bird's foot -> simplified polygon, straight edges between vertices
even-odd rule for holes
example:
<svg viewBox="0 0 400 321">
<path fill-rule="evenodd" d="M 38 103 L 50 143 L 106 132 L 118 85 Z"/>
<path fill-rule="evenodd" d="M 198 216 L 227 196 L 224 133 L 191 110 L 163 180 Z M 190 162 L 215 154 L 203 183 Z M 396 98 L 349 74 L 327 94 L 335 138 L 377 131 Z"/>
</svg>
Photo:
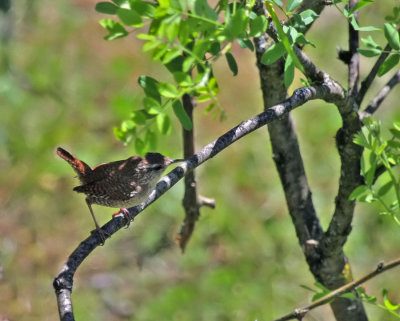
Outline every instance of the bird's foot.
<svg viewBox="0 0 400 321">
<path fill-rule="evenodd" d="M 123 214 L 123 215 L 127 221 L 128 222 L 126 226 L 127 229 L 130 225 L 130 223 L 132 219 L 129 212 L 126 208 L 121 208 L 120 211 L 113 214 L 112 217 L 115 217 L 121 214 Z"/>
<path fill-rule="evenodd" d="M 91 234 L 98 233 L 100 237 L 101 241 L 100 245 L 103 246 L 105 244 L 105 240 L 111 236 L 111 235 L 103 230 L 99 227 L 100 228 L 96 228 L 96 229 L 91 231 Z"/>
</svg>

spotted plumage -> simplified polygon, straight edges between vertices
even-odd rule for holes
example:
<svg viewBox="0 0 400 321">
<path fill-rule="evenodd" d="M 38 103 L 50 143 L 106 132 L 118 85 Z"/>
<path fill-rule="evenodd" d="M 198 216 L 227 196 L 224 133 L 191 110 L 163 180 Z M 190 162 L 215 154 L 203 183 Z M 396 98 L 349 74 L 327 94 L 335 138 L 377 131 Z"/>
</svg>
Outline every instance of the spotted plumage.
<svg viewBox="0 0 400 321">
<path fill-rule="evenodd" d="M 86 195 L 86 201 L 96 226 L 97 230 L 101 231 L 93 212 L 91 205 L 94 204 L 111 207 L 120 207 L 122 213 L 127 214 L 126 207 L 131 207 L 139 204 L 145 200 L 153 189 L 164 171 L 170 164 L 181 161 L 180 159 L 171 159 L 158 153 L 147 153 L 145 157 L 135 156 L 123 160 L 100 164 L 92 168 L 84 162 L 80 160 L 65 150 L 59 147 L 57 150 L 57 154 L 71 165 L 77 174 L 81 184 L 72 190 Z"/>
</svg>

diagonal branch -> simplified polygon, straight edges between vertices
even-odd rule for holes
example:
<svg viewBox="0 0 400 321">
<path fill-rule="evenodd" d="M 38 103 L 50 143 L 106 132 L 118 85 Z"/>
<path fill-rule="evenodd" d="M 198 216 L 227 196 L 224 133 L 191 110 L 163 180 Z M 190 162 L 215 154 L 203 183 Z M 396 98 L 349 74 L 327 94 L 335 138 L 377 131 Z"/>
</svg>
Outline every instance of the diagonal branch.
<svg viewBox="0 0 400 321">
<path fill-rule="evenodd" d="M 148 206 L 160 197 L 183 177 L 187 173 L 213 157 L 238 140 L 259 128 L 286 115 L 292 110 L 302 105 L 308 101 L 316 99 L 322 99 L 329 102 L 334 102 L 343 100 L 345 94 L 342 88 L 333 81 L 328 80 L 322 84 L 317 86 L 305 87 L 295 90 L 292 96 L 282 102 L 255 116 L 243 122 L 203 148 L 161 179 L 156 188 L 143 203 L 135 207 L 129 209 L 130 218 L 133 219 Z M 55 279 L 53 285 L 57 298 L 59 312 L 61 321 L 74 320 L 71 297 L 74 275 L 80 265 L 84 260 L 96 247 L 102 243 L 101 237 L 96 232 L 80 243 L 70 256 Z M 123 217 L 115 217 L 101 228 L 110 236 L 116 232 L 129 222 Z"/>
<path fill-rule="evenodd" d="M 365 110 L 360 115 L 361 119 L 371 116 L 372 114 L 376 112 L 380 105 L 383 101 L 388 95 L 395 85 L 397 85 L 400 81 L 400 68 L 394 75 L 380 91 L 377 95 L 369 104 Z"/>
<path fill-rule="evenodd" d="M 304 307 L 296 309 L 295 311 L 282 317 L 275 320 L 274 321 L 300 320 L 310 311 L 315 308 L 328 303 L 333 299 L 338 297 L 346 293 L 350 292 L 354 290 L 361 285 L 380 274 L 396 267 L 400 265 L 400 257 L 386 264 L 382 263 L 384 262 L 379 263 L 375 270 L 362 277 L 347 284 L 335 290 L 313 302 L 313 303 Z"/>
<path fill-rule="evenodd" d="M 356 105 L 360 106 L 373 81 L 377 75 L 378 72 L 380 67 L 385 60 L 388 56 L 391 49 L 391 47 L 388 43 L 384 49 L 383 52 L 378 58 L 367 77 L 362 81 L 360 90 L 357 96 L 356 101 Z"/>
</svg>

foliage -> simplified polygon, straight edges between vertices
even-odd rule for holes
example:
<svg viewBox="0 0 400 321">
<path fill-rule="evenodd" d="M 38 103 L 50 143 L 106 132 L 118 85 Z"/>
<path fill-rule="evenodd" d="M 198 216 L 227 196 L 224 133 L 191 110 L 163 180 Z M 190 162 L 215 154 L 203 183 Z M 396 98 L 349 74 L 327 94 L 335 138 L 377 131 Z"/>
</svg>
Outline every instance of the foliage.
<svg viewBox="0 0 400 321">
<path fill-rule="evenodd" d="M 129 1 L 100 2 L 96 6 L 96 10 L 104 14 L 115 15 L 119 18 L 119 22 L 109 19 L 104 19 L 99 23 L 110 32 L 104 39 L 111 40 L 129 35 L 127 28 L 139 29 L 146 26 L 149 32 L 137 34 L 137 38 L 144 41 L 142 51 L 149 52 L 153 60 L 160 62 L 170 73 L 175 83 L 156 80 L 148 76 L 139 76 L 139 83 L 145 94 L 142 102 L 143 108 L 133 111 L 130 118 L 114 129 L 117 138 L 126 143 L 134 139 L 137 152 L 141 153 L 150 148 L 154 148 L 157 138 L 154 130 L 155 124 L 160 134 L 168 134 L 171 130 L 168 107 L 172 105 L 172 110 L 185 129 L 192 129 L 192 124 L 180 102 L 181 97 L 185 94 L 195 97 L 198 103 L 211 101 L 205 109 L 207 114 L 213 111 L 215 118 L 218 114 L 221 120 L 225 118 L 225 112 L 220 105 L 217 96 L 219 90 L 218 82 L 213 72 L 213 64 L 224 55 L 229 68 L 235 77 L 238 72 L 238 66 L 231 50 L 235 41 L 243 48 L 254 50 L 251 38 L 262 35 L 266 30 L 268 22 L 264 15 L 258 15 L 252 10 L 253 2 L 232 2 L 221 1 L 213 9 L 205 0 L 192 2 L 180 1 L 160 1 L 154 4 L 139 0 Z M 288 88 L 293 81 L 295 67 L 304 72 L 303 68 L 293 50 L 293 44 L 309 44 L 302 32 L 308 24 L 312 23 L 317 16 L 311 9 L 298 14 L 292 13 L 301 3 L 301 1 L 288 1 L 285 11 L 279 2 L 279 7 L 291 20 L 291 25 L 282 27 L 271 3 L 267 1 L 267 8 L 277 29 L 280 41 L 265 53 L 262 61 L 266 64 L 270 64 L 284 55 L 288 55 L 285 67 L 285 83 Z"/>
<path fill-rule="evenodd" d="M 381 127 L 379 123 L 371 118 L 365 118 L 363 130 L 354 138 L 354 142 L 365 149 L 361 164 L 362 174 L 365 180 L 365 184 L 358 187 L 354 190 L 350 196 L 351 201 L 356 199 L 360 202 L 378 202 L 382 208 L 381 215 L 390 215 L 400 227 L 400 221 L 398 217 L 399 212 L 400 194 L 400 181 L 394 171 L 394 166 L 400 165 L 400 122 L 393 122 L 393 128 L 389 130 L 392 135 L 390 139 L 384 139 L 381 131 Z M 385 181 L 383 185 L 378 183 L 378 176 L 384 177 Z M 393 192 L 390 198 L 395 200 L 388 200 L 384 197 Z"/>
</svg>

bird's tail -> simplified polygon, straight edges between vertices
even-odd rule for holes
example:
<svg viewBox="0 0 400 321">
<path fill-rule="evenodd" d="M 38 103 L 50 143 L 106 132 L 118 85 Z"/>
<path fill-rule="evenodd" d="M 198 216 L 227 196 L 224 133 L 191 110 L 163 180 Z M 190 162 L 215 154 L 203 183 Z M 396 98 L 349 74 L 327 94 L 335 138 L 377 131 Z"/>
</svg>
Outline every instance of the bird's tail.
<svg viewBox="0 0 400 321">
<path fill-rule="evenodd" d="M 73 168 L 78 175 L 78 179 L 79 178 L 81 182 L 84 182 L 88 174 L 92 172 L 92 170 L 89 165 L 75 157 L 75 156 L 71 154 L 67 151 L 60 147 L 58 147 L 57 150 L 57 155 L 59 156 L 69 163 Z"/>
</svg>

